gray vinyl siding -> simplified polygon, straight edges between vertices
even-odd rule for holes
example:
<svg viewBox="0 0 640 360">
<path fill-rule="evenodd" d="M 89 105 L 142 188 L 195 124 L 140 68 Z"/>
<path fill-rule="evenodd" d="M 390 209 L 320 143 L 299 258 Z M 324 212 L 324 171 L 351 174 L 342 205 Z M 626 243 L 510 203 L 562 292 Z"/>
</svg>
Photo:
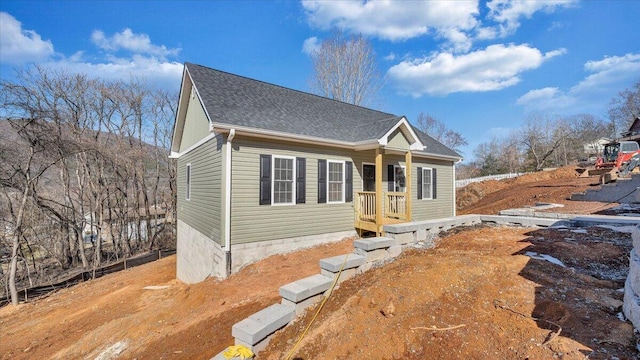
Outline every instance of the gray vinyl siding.
<svg viewBox="0 0 640 360">
<path fill-rule="evenodd" d="M 291 144 L 237 137 L 233 141 L 232 168 L 231 242 L 236 244 L 353 230 L 354 226 L 354 213 L 353 202 L 334 204 L 318 203 L 317 181 L 318 159 L 346 161 L 353 161 L 353 191 L 360 191 L 362 184 L 360 172 L 362 161 L 372 161 L 373 151 L 359 152 L 318 147 L 311 145 Z M 302 157 L 306 158 L 306 200 L 305 204 L 285 205 L 259 205 L 259 180 L 260 164 L 260 154 Z"/>
<path fill-rule="evenodd" d="M 389 137 L 388 145 L 387 146 L 391 148 L 408 150 L 410 147 L 409 141 L 406 138 L 400 129 L 401 128 L 397 128 Z"/>
<path fill-rule="evenodd" d="M 180 152 L 183 152 L 204 138 L 209 134 L 209 123 L 206 114 L 193 90 L 192 89 L 189 97 L 187 110 L 180 148 Z"/>
<path fill-rule="evenodd" d="M 453 201 L 453 162 L 430 159 L 412 156 L 411 183 L 412 221 L 418 221 L 434 219 L 454 216 Z M 437 195 L 437 199 L 417 199 L 418 184 L 417 175 L 417 167 L 437 169 L 436 189 Z M 383 158 L 383 192 L 387 192 L 389 182 L 387 170 L 387 165 L 395 165 L 406 166 L 405 157 L 398 155 L 385 155 Z"/>
<path fill-rule="evenodd" d="M 220 245 L 224 245 L 221 235 L 221 220 L 222 194 L 221 190 L 222 180 L 222 136 L 211 139 L 178 159 L 177 194 L 178 218 L 206 236 L 214 240 Z M 191 193 L 190 200 L 186 200 L 186 165 L 191 163 Z"/>
<path fill-rule="evenodd" d="M 413 210 L 412 214 L 414 221 L 427 220 L 454 216 L 453 198 L 455 189 L 453 183 L 453 163 L 449 161 L 430 160 L 414 157 L 412 169 L 412 198 Z M 417 167 L 437 169 L 436 189 L 437 195 L 437 199 L 417 199 Z"/>
</svg>

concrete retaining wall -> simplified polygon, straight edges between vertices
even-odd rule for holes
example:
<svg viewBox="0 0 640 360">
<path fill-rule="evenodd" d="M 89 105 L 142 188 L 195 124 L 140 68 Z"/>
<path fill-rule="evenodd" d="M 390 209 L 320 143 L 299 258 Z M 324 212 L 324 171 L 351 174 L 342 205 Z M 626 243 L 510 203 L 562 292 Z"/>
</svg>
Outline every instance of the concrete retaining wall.
<svg viewBox="0 0 640 360">
<path fill-rule="evenodd" d="M 578 201 L 593 201 L 606 202 L 629 203 L 640 203 L 640 191 L 637 189 L 640 188 L 640 174 L 635 174 L 629 179 L 622 178 L 613 183 L 603 185 L 598 189 L 589 189 L 583 193 L 576 193 L 571 196 L 571 200 Z"/>
<path fill-rule="evenodd" d="M 640 225 L 637 225 L 632 234 L 633 242 L 634 246 L 630 254 L 630 267 L 629 274 L 625 283 L 625 290 L 623 310 L 626 317 L 633 323 L 634 327 L 640 329 L 640 256 L 638 255 L 640 252 Z"/>
</svg>

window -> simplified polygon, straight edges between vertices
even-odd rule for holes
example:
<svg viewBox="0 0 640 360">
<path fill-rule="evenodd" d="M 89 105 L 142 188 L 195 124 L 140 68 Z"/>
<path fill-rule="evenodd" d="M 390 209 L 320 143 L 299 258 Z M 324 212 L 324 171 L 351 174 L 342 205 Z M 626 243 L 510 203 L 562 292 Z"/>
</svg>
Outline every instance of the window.
<svg viewBox="0 0 640 360">
<path fill-rule="evenodd" d="M 423 168 L 422 171 L 422 199 L 431 199 L 432 197 L 432 169 L 428 168 Z"/>
<path fill-rule="evenodd" d="M 345 185 L 344 178 L 344 162 L 332 161 L 328 161 L 328 203 L 344 202 L 344 186 Z"/>
<path fill-rule="evenodd" d="M 417 199 L 437 199 L 437 173 L 435 168 L 426 168 L 418 167 L 418 177 L 417 182 L 418 180 Z"/>
<path fill-rule="evenodd" d="M 185 196 L 186 200 L 190 200 L 191 194 L 191 164 L 187 164 L 186 167 L 186 194 Z"/>
<path fill-rule="evenodd" d="M 273 156 L 273 186 L 272 190 L 273 194 L 272 198 L 273 200 L 272 204 L 293 204 L 295 199 L 294 192 L 294 181 L 295 177 L 294 162 L 294 158 Z"/>
<path fill-rule="evenodd" d="M 397 192 L 406 192 L 405 170 L 405 166 L 401 166 L 395 165 L 394 168 L 394 191 Z"/>
<path fill-rule="evenodd" d="M 272 155 L 260 155 L 260 172 L 259 205 L 275 205 L 302 204 L 306 201 L 306 158 Z"/>
</svg>

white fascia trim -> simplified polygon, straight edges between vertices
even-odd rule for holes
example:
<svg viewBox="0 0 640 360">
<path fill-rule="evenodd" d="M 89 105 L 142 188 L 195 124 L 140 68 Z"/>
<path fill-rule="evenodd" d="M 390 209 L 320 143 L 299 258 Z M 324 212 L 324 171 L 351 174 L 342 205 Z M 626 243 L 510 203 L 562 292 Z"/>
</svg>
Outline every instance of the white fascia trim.
<svg viewBox="0 0 640 360">
<path fill-rule="evenodd" d="M 403 116 L 389 131 L 378 140 L 379 145 L 386 146 L 388 143 L 388 137 L 397 129 L 402 126 L 404 126 L 404 128 L 409 134 L 411 138 L 410 141 L 415 141 L 410 146 L 410 150 L 422 150 L 426 147 L 419 139 L 419 138 L 410 125 L 407 119 Z"/>
<path fill-rule="evenodd" d="M 182 137 L 182 133 L 184 126 L 185 119 L 182 119 L 182 123 L 180 123 L 180 116 L 183 106 L 182 102 L 184 89 L 187 85 L 186 81 L 187 77 L 187 70 L 185 65 L 183 72 L 180 90 L 178 107 L 176 113 L 176 117 L 173 130 L 171 147 L 172 153 L 176 146 L 180 146 L 176 142 L 179 140 L 175 138 L 179 132 L 180 134 L 180 142 Z M 188 85 L 192 87 L 192 82 Z M 189 78 L 190 82 L 192 80 Z"/>
<path fill-rule="evenodd" d="M 456 163 L 462 161 L 462 158 L 458 157 L 443 155 L 436 154 L 419 151 L 420 152 L 412 152 L 412 154 L 418 157 L 435 159 L 442 160 L 454 161 Z"/>
<path fill-rule="evenodd" d="M 224 232 L 225 248 L 226 252 L 231 250 L 231 236 L 230 232 L 231 222 L 231 193 L 232 179 L 231 175 L 232 167 L 232 141 L 235 136 L 235 129 L 230 129 L 226 143 L 225 154 L 226 160 L 225 165 L 225 187 L 224 185 L 225 192 L 224 196 L 225 216 L 225 230 Z"/>
<path fill-rule="evenodd" d="M 192 91 L 194 91 L 202 108 L 204 111 L 206 116 L 209 123 L 210 131 L 212 131 L 212 121 L 207 108 L 204 104 L 202 99 L 196 86 L 191 77 L 190 73 L 188 73 L 192 86 Z"/>
<path fill-rule="evenodd" d="M 210 133 L 204 138 L 199 141 L 184 151 L 179 153 L 177 152 L 172 152 L 170 156 L 170 158 L 175 159 L 177 159 L 183 156 L 197 148 L 203 144 L 219 135 L 215 133 Z"/>
<path fill-rule="evenodd" d="M 286 139 L 295 142 L 330 146 L 351 149 L 355 149 L 356 145 L 362 143 L 353 143 L 341 141 L 302 135 L 295 135 L 287 133 L 273 131 L 239 126 L 216 123 L 213 127 L 213 132 L 225 133 L 232 128 L 236 130 L 236 134 L 246 134 L 255 137 L 279 140 Z"/>
</svg>

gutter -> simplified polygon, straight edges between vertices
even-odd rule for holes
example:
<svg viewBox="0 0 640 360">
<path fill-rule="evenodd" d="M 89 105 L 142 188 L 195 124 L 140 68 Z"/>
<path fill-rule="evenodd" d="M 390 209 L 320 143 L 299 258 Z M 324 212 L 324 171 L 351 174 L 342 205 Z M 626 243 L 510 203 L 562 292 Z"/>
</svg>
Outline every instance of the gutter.
<svg viewBox="0 0 640 360">
<path fill-rule="evenodd" d="M 236 126 L 218 123 L 209 130 L 213 132 L 224 134 L 228 133 L 232 130 L 237 130 L 240 135 L 246 135 L 259 138 L 281 141 L 284 139 L 292 142 L 309 144 L 341 148 L 357 151 L 367 150 L 371 150 L 381 147 L 377 139 L 372 139 L 354 143 L 342 141 L 325 139 L 316 137 L 300 135 L 295 135 L 287 133 Z M 414 156 L 426 158 L 450 161 L 461 161 L 462 158 L 454 156 L 435 154 L 419 150 L 411 149 Z"/>
<path fill-rule="evenodd" d="M 231 233 L 230 229 L 231 223 L 231 189 L 232 185 L 231 181 L 232 159 L 232 142 L 235 136 L 235 129 L 230 129 L 228 134 L 225 155 L 226 159 L 225 164 L 225 180 L 224 178 L 225 185 L 224 189 L 225 189 L 224 197 L 225 215 L 224 221 L 225 227 L 224 235 L 225 245 L 226 269 L 226 277 L 230 276 L 231 272 Z"/>
</svg>

